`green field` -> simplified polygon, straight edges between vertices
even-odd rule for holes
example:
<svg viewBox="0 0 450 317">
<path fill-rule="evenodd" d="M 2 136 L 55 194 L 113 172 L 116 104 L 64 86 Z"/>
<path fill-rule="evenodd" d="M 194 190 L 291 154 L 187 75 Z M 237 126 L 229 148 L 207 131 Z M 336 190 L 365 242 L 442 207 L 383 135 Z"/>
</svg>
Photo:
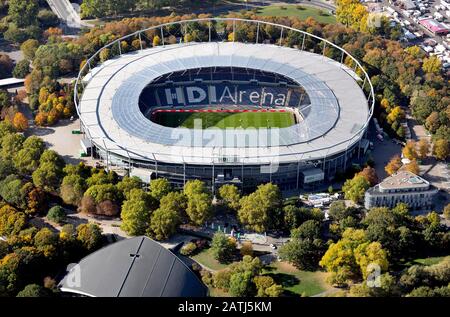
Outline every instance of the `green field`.
<svg viewBox="0 0 450 317">
<path fill-rule="evenodd" d="M 205 112 L 189 113 L 184 112 L 180 113 L 160 112 L 155 114 L 153 121 L 164 126 L 175 128 L 176 127 L 194 128 L 194 120 L 200 119 L 202 124 L 203 129 L 214 127 L 222 129 L 229 128 L 283 128 L 291 126 L 295 124 L 295 122 L 293 114 L 289 112 L 243 112 L 239 113 L 219 112 L 203 113 Z"/>
<path fill-rule="evenodd" d="M 257 15 L 264 16 L 299 17 L 302 21 L 310 17 L 314 18 L 317 22 L 331 24 L 336 23 L 336 18 L 324 9 L 317 8 L 303 5 L 271 5 L 266 7 L 259 9 Z"/>
<path fill-rule="evenodd" d="M 228 265 L 220 263 L 216 260 L 214 258 L 212 254 L 211 249 L 206 249 L 191 257 L 195 260 L 195 261 L 203 265 L 212 270 L 220 270 L 226 268 Z"/>
<path fill-rule="evenodd" d="M 299 270 L 285 262 L 276 262 L 271 265 L 270 269 L 265 273 L 272 277 L 278 284 L 282 285 L 286 295 L 290 295 L 297 296 L 297 295 L 310 296 L 316 295 L 332 289 L 326 282 L 326 278 L 329 273 L 318 271 L 312 272 Z"/>
</svg>

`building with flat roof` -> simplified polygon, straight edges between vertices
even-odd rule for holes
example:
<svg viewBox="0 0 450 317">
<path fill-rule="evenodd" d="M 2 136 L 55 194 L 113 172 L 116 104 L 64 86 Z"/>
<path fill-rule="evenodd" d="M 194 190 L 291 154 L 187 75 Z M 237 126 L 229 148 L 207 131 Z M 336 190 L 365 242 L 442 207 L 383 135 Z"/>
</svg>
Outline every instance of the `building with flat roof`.
<svg viewBox="0 0 450 317">
<path fill-rule="evenodd" d="M 431 18 L 427 18 L 419 20 L 419 23 L 434 34 L 437 35 L 444 35 L 448 33 L 449 33 L 449 29 L 443 24 Z"/>
<path fill-rule="evenodd" d="M 368 209 L 375 207 L 394 207 L 399 203 L 406 203 L 411 208 L 418 209 L 432 206 L 434 197 L 437 193 L 437 189 L 430 185 L 430 183 L 421 177 L 407 171 L 402 170 L 392 175 L 385 179 L 380 183 L 366 191 L 365 196 L 365 208 Z"/>
<path fill-rule="evenodd" d="M 162 245 L 146 237 L 140 236 L 114 243 L 95 252 L 82 259 L 78 264 L 71 268 L 67 274 L 59 284 L 60 291 L 89 297 L 203 297 L 208 295 L 207 288 L 182 260 L 169 250 L 165 249 Z"/>
</svg>

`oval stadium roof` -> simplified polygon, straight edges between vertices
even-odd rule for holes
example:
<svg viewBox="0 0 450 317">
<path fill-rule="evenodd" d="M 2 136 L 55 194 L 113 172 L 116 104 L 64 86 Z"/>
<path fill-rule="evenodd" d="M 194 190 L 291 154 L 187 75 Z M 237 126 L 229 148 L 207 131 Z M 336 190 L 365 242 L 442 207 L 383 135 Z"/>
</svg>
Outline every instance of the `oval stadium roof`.
<svg viewBox="0 0 450 317">
<path fill-rule="evenodd" d="M 181 259 L 158 243 L 146 237 L 140 236 L 114 243 L 95 252 L 82 259 L 78 266 L 74 266 L 59 284 L 61 291 L 94 297 L 203 297 L 207 295 L 207 288 Z"/>
<path fill-rule="evenodd" d="M 360 78 L 349 68 L 325 56 L 292 48 L 266 44 L 249 44 L 234 42 L 213 42 L 166 45 L 127 54 L 105 62 L 91 71 L 83 80 L 87 83 L 80 102 L 79 111 L 89 136 L 97 145 L 123 157 L 145 160 L 156 160 L 177 163 L 209 163 L 217 157 L 231 156 L 246 164 L 277 161 L 286 162 L 327 157 L 344 151 L 359 139 L 360 130 L 370 117 L 367 99 L 357 82 Z M 249 129 L 226 131 L 226 141 L 222 132 L 215 129 L 202 130 L 200 137 L 196 129 L 170 128 L 161 126 L 148 120 L 139 109 L 139 95 L 148 84 L 161 75 L 185 69 L 208 67 L 214 66 L 239 67 L 261 70 L 281 74 L 299 83 L 311 98 L 311 113 L 300 124 L 276 130 L 261 129 L 272 135 L 270 140 Z M 237 140 L 229 145 L 228 140 Z M 258 140 L 258 145 L 253 144 L 253 140 Z"/>
</svg>

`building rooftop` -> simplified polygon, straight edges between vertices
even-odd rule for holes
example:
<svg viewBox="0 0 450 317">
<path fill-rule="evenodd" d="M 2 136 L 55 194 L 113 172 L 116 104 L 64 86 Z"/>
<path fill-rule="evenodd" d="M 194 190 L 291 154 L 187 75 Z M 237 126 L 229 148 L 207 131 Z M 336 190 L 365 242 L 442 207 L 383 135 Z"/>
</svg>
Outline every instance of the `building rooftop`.
<svg viewBox="0 0 450 317">
<path fill-rule="evenodd" d="M 158 243 L 146 237 L 140 236 L 114 243 L 95 252 L 82 259 L 77 266 L 73 267 L 59 284 L 61 291 L 93 297 L 203 297 L 207 295 L 207 288 L 199 279 L 186 265 L 181 259 Z"/>
<path fill-rule="evenodd" d="M 378 186 L 382 189 L 399 189 L 420 188 L 425 188 L 429 187 L 429 182 L 419 176 L 407 171 L 400 171 L 396 173 L 383 180 Z"/>
<path fill-rule="evenodd" d="M 224 42 L 188 43 L 161 46 L 124 55 L 107 61 L 95 68 L 83 79 L 86 84 L 79 107 L 80 116 L 93 143 L 119 156 L 143 160 L 155 160 L 171 163 L 192 163 L 197 164 L 219 162 L 221 157 L 233 157 L 246 164 L 256 164 L 276 162 L 294 162 L 328 157 L 346 150 L 359 140 L 360 130 L 370 117 L 368 102 L 358 83 L 361 79 L 352 69 L 322 55 L 296 49 L 273 45 Z M 262 131 L 247 129 L 235 129 L 218 134 L 220 130 L 210 129 L 199 132 L 194 129 L 164 127 L 148 120 L 139 109 L 139 96 L 145 87 L 160 76 L 173 72 L 202 67 L 242 67 L 276 73 L 291 78 L 304 88 L 311 101 L 311 112 L 300 124 L 270 132 L 279 134 L 267 140 L 255 134 Z M 230 140 L 238 140 L 230 145 L 224 143 L 225 135 Z M 194 147 L 201 147 L 201 152 Z"/>
</svg>

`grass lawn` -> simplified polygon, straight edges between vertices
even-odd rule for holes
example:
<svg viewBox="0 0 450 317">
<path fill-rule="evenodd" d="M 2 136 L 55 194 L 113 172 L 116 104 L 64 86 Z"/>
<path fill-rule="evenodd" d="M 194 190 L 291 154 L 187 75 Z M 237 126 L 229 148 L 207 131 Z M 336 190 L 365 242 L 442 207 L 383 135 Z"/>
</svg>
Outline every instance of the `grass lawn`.
<svg viewBox="0 0 450 317">
<path fill-rule="evenodd" d="M 191 257 L 195 260 L 195 261 L 213 270 L 220 270 L 225 268 L 229 265 L 219 263 L 218 261 L 214 259 L 212 254 L 211 249 L 204 249 L 199 253 Z"/>
<path fill-rule="evenodd" d="M 413 264 L 418 264 L 427 265 L 432 265 L 436 264 L 440 262 L 445 258 L 447 257 L 443 256 L 440 256 L 442 257 L 432 257 L 415 259 L 413 262 Z"/>
<path fill-rule="evenodd" d="M 266 274 L 272 276 L 277 283 L 282 285 L 287 295 L 293 295 L 295 296 L 304 294 L 307 296 L 312 296 L 333 288 L 326 283 L 327 273 L 318 271 L 313 272 L 305 271 L 301 271 L 295 268 L 291 265 L 285 262 L 276 262 L 271 265 L 272 270 L 266 272 Z"/>
<path fill-rule="evenodd" d="M 313 18 L 317 21 L 321 23 L 327 23 L 329 24 L 336 23 L 336 18 L 324 9 L 321 9 L 304 5 L 272 5 L 259 9 L 257 15 L 264 16 L 288 16 L 297 17 L 303 20 L 309 17 Z"/>
<path fill-rule="evenodd" d="M 194 128 L 194 120 L 198 119 L 202 120 L 202 128 L 204 129 L 212 127 L 216 127 L 221 129 L 228 128 L 265 128 L 269 127 L 276 128 L 283 128 L 291 126 L 295 124 L 295 122 L 293 114 L 289 112 L 241 112 L 237 113 L 221 112 L 214 112 L 208 113 L 200 112 L 194 113 L 180 112 L 176 113 L 166 112 L 160 112 L 155 114 L 154 121 L 164 126 L 175 128 L 176 127 Z"/>
</svg>

